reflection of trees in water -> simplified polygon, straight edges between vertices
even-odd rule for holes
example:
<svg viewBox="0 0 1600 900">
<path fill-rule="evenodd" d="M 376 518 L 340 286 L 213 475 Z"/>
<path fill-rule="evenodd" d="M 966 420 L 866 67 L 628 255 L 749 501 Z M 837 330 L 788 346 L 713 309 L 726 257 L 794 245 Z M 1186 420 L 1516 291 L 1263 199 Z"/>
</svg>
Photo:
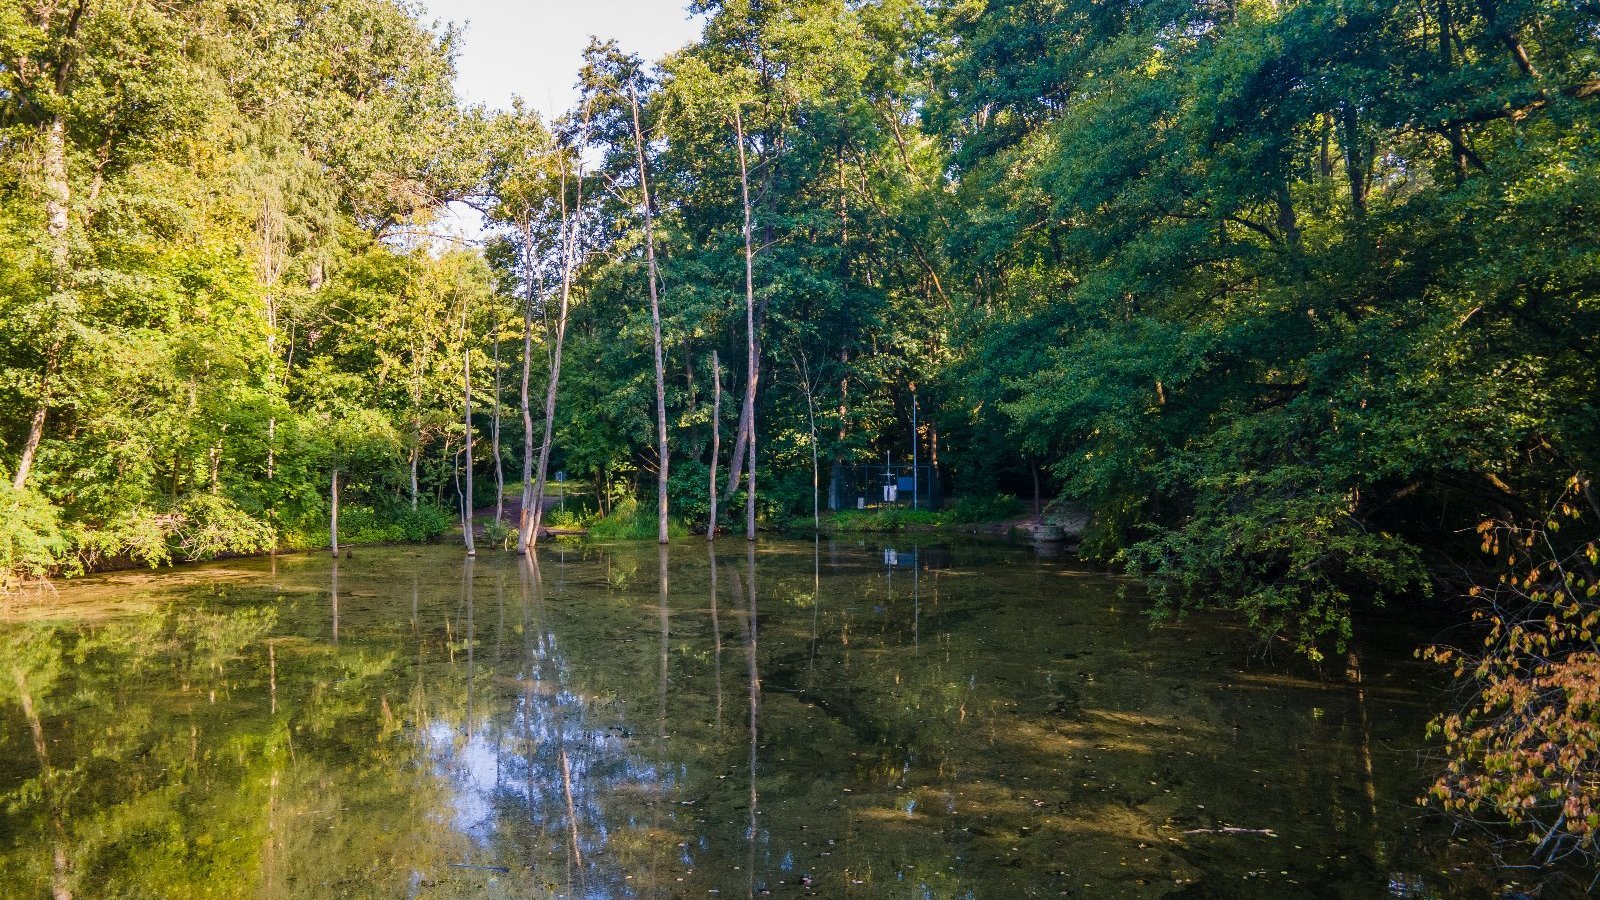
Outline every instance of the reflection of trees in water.
<svg viewBox="0 0 1600 900">
<path fill-rule="evenodd" d="M 0 628 L 0 833 L 23 836 L 0 847 L 0 884 L 45 896 L 56 879 L 52 846 L 64 846 L 70 891 L 182 897 L 204 893 L 293 897 L 467 897 L 496 890 L 526 898 L 752 894 L 810 877 L 821 896 L 1000 896 L 1171 866 L 1235 879 L 1254 855 L 1293 845 L 1285 820 L 1314 848 L 1354 855 L 1374 835 L 1330 810 L 1360 774 L 1344 687 L 1246 675 L 1214 655 L 1203 624 L 1153 633 L 1138 615 L 1114 611 L 1105 584 L 1082 590 L 1039 567 L 979 567 L 962 548 L 888 567 L 880 551 L 828 544 L 763 546 L 759 558 L 656 554 L 656 547 L 543 551 L 534 560 L 480 558 L 469 572 L 442 551 L 370 552 L 339 565 L 339 644 L 332 643 L 333 578 L 329 562 L 284 560 L 274 587 L 174 590 L 168 610 L 72 628 Z M 1183 836 L 1182 829 L 1213 827 L 1232 805 L 1232 824 L 1281 829 L 1277 844 Z M 29 721 L 38 720 L 54 775 L 42 779 Z M 1167 854 L 1171 836 L 1188 848 L 1182 858 L 1132 852 L 1143 841 Z M 26 715 L 11 669 L 20 667 L 35 715 Z M 50 815 L 58 808 L 65 841 L 54 841 Z M 1326 711 L 1303 725 L 1306 698 Z M 1277 794 L 1249 797 L 1267 782 Z"/>
<path fill-rule="evenodd" d="M 507 701 L 478 712 L 475 719 L 452 721 L 448 715 L 432 717 L 420 738 L 434 771 L 450 784 L 450 825 L 473 841 L 475 856 L 464 863 L 530 870 L 549 887 L 553 865 L 559 867 L 561 887 L 580 896 L 619 897 L 636 893 L 619 861 L 649 844 L 637 838 L 647 816 L 637 802 L 617 818 L 616 799 L 662 798 L 673 788 L 674 776 L 639 751 L 614 699 L 586 696 L 573 685 L 572 663 L 546 618 L 545 587 L 537 558 L 520 563 L 518 599 L 522 657 L 503 669 L 499 660 L 485 679 L 472 670 L 474 658 L 470 651 L 457 661 L 466 667 L 466 685 L 485 680 L 514 687 L 498 696 Z M 471 627 L 474 594 L 470 581 L 464 581 L 468 645 L 475 640 Z"/>
</svg>

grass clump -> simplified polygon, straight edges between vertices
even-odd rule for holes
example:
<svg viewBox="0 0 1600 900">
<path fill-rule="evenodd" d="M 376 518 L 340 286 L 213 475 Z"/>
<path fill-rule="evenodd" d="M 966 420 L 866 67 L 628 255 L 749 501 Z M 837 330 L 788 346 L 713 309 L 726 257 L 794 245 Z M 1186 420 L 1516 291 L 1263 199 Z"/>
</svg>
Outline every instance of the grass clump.
<svg viewBox="0 0 1600 900">
<path fill-rule="evenodd" d="M 617 503 L 608 514 L 589 523 L 587 536 L 590 541 L 639 541 L 654 540 L 658 538 L 656 511 L 654 507 L 643 506 L 631 498 L 625 498 Z M 669 519 L 669 537 L 682 538 L 688 536 L 688 529 L 679 521 Z"/>
</svg>

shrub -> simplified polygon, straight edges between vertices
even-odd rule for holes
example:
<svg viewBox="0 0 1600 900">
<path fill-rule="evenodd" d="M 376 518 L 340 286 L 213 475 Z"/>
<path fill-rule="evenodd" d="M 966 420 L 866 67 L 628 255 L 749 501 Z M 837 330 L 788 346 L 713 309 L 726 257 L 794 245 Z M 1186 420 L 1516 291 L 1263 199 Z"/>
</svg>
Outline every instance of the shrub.
<svg viewBox="0 0 1600 900">
<path fill-rule="evenodd" d="M 438 537 L 456 524 L 456 518 L 445 509 L 429 504 L 420 504 L 416 509 L 403 505 L 382 509 L 355 505 L 341 506 L 339 528 L 341 545 L 363 545 L 406 542 L 419 543 Z M 286 549 L 307 550 L 329 547 L 331 540 L 328 521 L 325 510 L 309 512 L 284 529 L 280 545 Z"/>
<path fill-rule="evenodd" d="M 408 506 L 401 507 L 394 514 L 395 520 L 401 529 L 403 540 L 415 543 L 425 542 L 436 538 L 448 531 L 455 522 L 454 516 L 449 512 L 435 505 L 423 503 L 414 509 Z"/>
<path fill-rule="evenodd" d="M 171 563 L 175 558 L 190 562 L 211 559 L 222 555 L 258 553 L 273 549 L 277 538 L 270 525 L 246 512 L 230 500 L 219 495 L 201 493 L 188 496 L 171 507 L 156 508 L 140 505 L 123 511 L 98 526 L 80 524 L 74 527 L 74 541 L 80 558 L 85 565 L 91 566 L 105 559 L 124 558 L 153 568 Z"/>
<path fill-rule="evenodd" d="M 543 522 L 547 527 L 558 528 L 572 528 L 581 527 L 583 523 L 582 517 L 574 510 L 556 508 L 546 512 L 543 518 Z"/>
<path fill-rule="evenodd" d="M 1573 479 L 1572 493 L 1561 499 L 1542 526 L 1489 521 L 1480 526 L 1484 553 L 1506 564 L 1497 583 L 1471 589 L 1475 620 L 1487 629 L 1484 638 L 1459 648 L 1433 646 L 1422 652 L 1425 658 L 1453 667 L 1457 685 L 1465 690 L 1461 707 L 1432 721 L 1429 732 L 1444 739 L 1447 765 L 1431 791 L 1431 799 L 1469 823 L 1492 815 L 1527 836 L 1535 865 L 1550 865 L 1570 857 L 1592 864 L 1600 861 L 1600 643 L 1600 535 L 1590 523 L 1586 541 L 1556 534 L 1564 523 L 1582 532 L 1580 479 Z"/>
<path fill-rule="evenodd" d="M 5 591 L 23 579 L 43 577 L 69 561 L 70 541 L 61 526 L 56 509 L 42 496 L 30 490 L 16 490 L 7 485 L 0 485 L 0 591 Z"/>
<path fill-rule="evenodd" d="M 973 523 L 999 521 L 1014 518 L 1022 514 L 1025 508 L 1023 502 L 1017 498 L 1009 495 L 996 494 L 985 496 L 973 496 L 963 497 L 951 503 L 942 513 L 944 520 L 950 523 Z"/>
<path fill-rule="evenodd" d="M 491 518 L 482 524 L 486 542 L 502 549 L 509 549 L 513 547 L 518 534 L 517 530 L 509 524 L 504 522 L 497 522 Z"/>
</svg>

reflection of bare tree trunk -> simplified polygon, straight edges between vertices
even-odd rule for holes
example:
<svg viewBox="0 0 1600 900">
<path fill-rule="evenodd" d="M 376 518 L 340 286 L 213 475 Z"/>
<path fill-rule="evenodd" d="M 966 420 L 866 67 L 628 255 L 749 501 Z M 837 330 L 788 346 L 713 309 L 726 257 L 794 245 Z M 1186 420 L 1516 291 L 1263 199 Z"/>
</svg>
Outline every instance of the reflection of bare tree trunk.
<svg viewBox="0 0 1600 900">
<path fill-rule="evenodd" d="M 656 743 L 656 802 L 654 808 L 655 829 L 660 832 L 663 826 L 661 821 L 667 805 L 664 755 L 668 734 L 667 702 L 669 689 L 670 620 L 668 569 L 668 547 L 662 543 L 658 548 L 658 618 L 660 635 L 658 707 L 658 739 Z M 664 845 L 657 841 L 651 860 L 653 874 L 659 871 L 660 850 Z M 653 883 L 660 884 L 659 878 L 652 874 Z"/>
<path fill-rule="evenodd" d="M 562 743 L 559 754 L 562 771 L 564 794 L 568 818 L 571 849 L 575 865 L 581 870 L 583 863 L 569 759 L 564 743 L 564 734 L 560 739 Z"/>
<path fill-rule="evenodd" d="M 722 685 L 720 674 L 722 653 L 722 646 L 718 606 L 718 568 L 715 550 L 708 548 L 708 553 L 710 576 L 710 588 L 711 618 L 714 641 L 714 670 L 716 713 L 716 723 L 718 734 L 722 734 L 723 722 L 723 708 Z"/>
<path fill-rule="evenodd" d="M 470 557 L 466 560 L 463 570 L 463 588 L 466 611 L 466 627 L 464 638 L 467 654 L 465 735 L 469 740 L 473 735 L 475 724 L 474 716 L 475 636 L 474 560 Z"/>
<path fill-rule="evenodd" d="M 749 582 L 748 604 L 743 612 L 744 640 L 746 647 L 749 699 L 749 800 L 747 841 L 748 896 L 755 897 L 755 848 L 759 832 L 758 815 L 759 796 L 757 783 L 758 765 L 760 683 L 757 653 L 758 621 L 754 547 L 751 547 L 747 557 L 747 571 Z M 744 593 L 739 588 L 739 577 L 735 574 L 736 594 Z"/>
<path fill-rule="evenodd" d="M 664 741 L 667 737 L 667 713 L 666 708 L 669 684 L 670 618 L 667 551 L 664 547 L 659 550 L 658 559 L 658 614 L 661 642 L 660 651 L 659 706 L 659 736 Z"/>
<path fill-rule="evenodd" d="M 1347 678 L 1356 686 L 1356 696 L 1361 728 L 1361 750 L 1364 769 L 1364 786 L 1373 823 L 1377 818 L 1377 802 L 1374 769 L 1371 747 L 1370 726 L 1367 712 L 1366 695 L 1358 651 L 1352 646 L 1347 653 Z"/>
<path fill-rule="evenodd" d="M 819 628 L 820 600 L 820 532 L 814 535 L 814 570 L 813 617 L 812 630 L 808 657 L 807 678 L 807 690 L 813 689 L 814 681 L 814 674 Z"/>
<path fill-rule="evenodd" d="M 339 640 L 339 565 L 337 555 L 335 555 L 330 576 L 331 598 L 331 620 L 332 642 L 337 644 Z"/>
<path fill-rule="evenodd" d="M 540 669 L 538 643 L 534 636 L 536 629 L 542 630 L 542 615 L 538 625 L 529 622 L 528 611 L 530 596 L 530 581 L 537 577 L 536 560 L 534 556 L 521 556 L 519 567 L 519 581 L 521 592 L 521 614 L 526 668 L 522 680 L 523 693 L 521 715 L 525 779 L 524 790 L 530 806 L 537 795 L 534 778 L 537 748 L 533 733 L 533 713 L 537 700 Z M 546 828 L 542 823 L 539 827 L 542 834 Z M 538 845 L 543 846 L 543 834 Z"/>
<path fill-rule="evenodd" d="M 19 668 L 13 668 L 12 672 L 20 701 L 31 732 L 35 753 L 41 770 L 40 779 L 45 801 L 50 811 L 52 827 L 55 837 L 52 852 L 53 875 L 52 880 L 52 897 L 56 900 L 71 900 L 70 879 L 70 869 L 66 852 L 67 840 L 61 813 L 52 783 L 52 772 L 41 720 L 35 708 L 24 672 Z"/>
</svg>

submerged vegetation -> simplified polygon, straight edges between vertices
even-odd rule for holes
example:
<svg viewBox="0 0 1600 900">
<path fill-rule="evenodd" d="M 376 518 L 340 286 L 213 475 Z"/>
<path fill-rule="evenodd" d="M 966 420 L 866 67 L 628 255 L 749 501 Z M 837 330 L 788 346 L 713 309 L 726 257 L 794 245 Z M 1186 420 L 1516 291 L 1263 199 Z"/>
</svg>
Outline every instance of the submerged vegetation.
<svg viewBox="0 0 1600 900">
<path fill-rule="evenodd" d="M 1572 673 L 1589 666 L 1589 594 L 1545 583 L 1595 585 L 1600 457 L 1600 38 L 1593 4 L 1535 0 L 1449 0 L 1409 5 L 1360 0 L 763 0 L 708 0 L 700 39 L 653 65 L 597 40 L 585 54 L 575 108 L 551 122 L 526 109 L 463 108 L 453 90 L 457 34 L 393 0 L 22 1 L 0 13 L 0 585 L 120 561 L 152 565 L 269 549 L 434 537 L 457 522 L 472 553 L 475 510 L 488 497 L 491 544 L 537 545 L 555 473 L 593 483 L 599 536 L 671 538 L 821 519 L 835 469 L 888 459 L 927 463 L 952 496 L 1041 495 L 1090 516 L 1082 552 L 1144 575 L 1164 613 L 1221 605 L 1315 660 L 1346 645 L 1358 606 L 1459 597 L 1491 627 L 1489 653 L 1460 671 L 1484 692 L 1477 712 L 1441 723 L 1459 767 L 1439 790 L 1450 807 L 1537 822 L 1542 859 L 1594 848 L 1594 706 Z M 437 225 L 451 203 L 483 213 L 482 241 L 451 239 Z M 1535 534 L 1539 556 L 1478 553 L 1478 534 Z M 923 512 L 845 513 L 836 527 L 922 524 Z M 1503 582 L 1521 591 L 1515 612 L 1486 601 Z M 1520 714 L 1527 689 L 1554 703 Z M 1518 622 L 1559 630 L 1536 640 Z"/>
</svg>

